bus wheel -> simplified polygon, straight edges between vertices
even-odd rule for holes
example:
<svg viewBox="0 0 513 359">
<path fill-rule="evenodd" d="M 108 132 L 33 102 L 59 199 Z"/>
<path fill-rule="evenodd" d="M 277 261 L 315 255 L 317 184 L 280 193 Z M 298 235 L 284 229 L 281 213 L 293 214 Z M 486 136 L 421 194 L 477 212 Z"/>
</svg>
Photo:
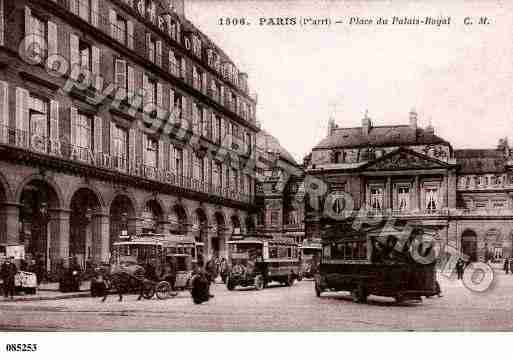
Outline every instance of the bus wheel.
<svg viewBox="0 0 513 359">
<path fill-rule="evenodd" d="M 254 280 L 254 285 L 256 290 L 262 290 L 264 287 L 264 280 L 262 276 L 261 275 L 257 275 Z"/>
<path fill-rule="evenodd" d="M 234 290 L 235 286 L 234 282 L 232 281 L 234 280 L 228 279 L 227 280 L 227 289 L 230 291 Z"/>
<path fill-rule="evenodd" d="M 316 281 L 315 286 L 315 292 L 317 297 L 321 297 L 320 296 L 322 292 L 322 290 Z"/>
<path fill-rule="evenodd" d="M 359 283 L 358 286 L 351 291 L 351 295 L 353 299 L 354 302 L 359 303 L 365 303 L 367 299 L 367 295 L 366 290 L 363 284 Z"/>
<path fill-rule="evenodd" d="M 294 275 L 291 273 L 290 273 L 287 278 L 287 281 L 285 282 L 285 286 L 292 286 L 294 283 Z"/>
</svg>

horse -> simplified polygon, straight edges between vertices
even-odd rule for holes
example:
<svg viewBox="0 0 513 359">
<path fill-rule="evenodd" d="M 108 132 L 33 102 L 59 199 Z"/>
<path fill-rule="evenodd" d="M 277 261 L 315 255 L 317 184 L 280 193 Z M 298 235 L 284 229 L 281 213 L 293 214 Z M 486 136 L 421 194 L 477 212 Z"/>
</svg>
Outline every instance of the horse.
<svg viewBox="0 0 513 359">
<path fill-rule="evenodd" d="M 145 271 L 143 267 L 137 264 L 124 265 L 116 264 L 110 266 L 106 279 L 110 284 L 110 288 L 114 288 L 119 297 L 119 301 L 123 301 L 123 293 L 127 293 L 135 291 L 140 293 L 139 299 L 153 296 L 154 292 L 150 294 L 151 289 L 154 289 L 153 286 L 146 285 L 147 281 L 144 280 Z M 109 292 L 107 289 L 101 302 L 105 302 L 108 296 Z"/>
</svg>

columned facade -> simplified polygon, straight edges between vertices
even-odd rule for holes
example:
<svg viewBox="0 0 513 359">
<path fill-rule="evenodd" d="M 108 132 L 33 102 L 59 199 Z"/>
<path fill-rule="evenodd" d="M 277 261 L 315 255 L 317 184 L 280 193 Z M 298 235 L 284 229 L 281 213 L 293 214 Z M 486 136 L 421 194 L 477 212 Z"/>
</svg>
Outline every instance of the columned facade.
<svg viewBox="0 0 513 359">
<path fill-rule="evenodd" d="M 4 32 L 0 62 L 0 244 L 23 246 L 27 258 L 41 258 L 50 271 L 73 257 L 84 267 L 91 262 L 109 261 L 112 244 L 123 236 L 145 233 L 168 233 L 191 236 L 203 245 L 202 256 L 226 255 L 226 241 L 231 237 L 231 216 L 236 213 L 245 218 L 256 213 L 254 171 L 256 134 L 259 130 L 256 120 L 256 97 L 250 93 L 247 74 L 239 70 L 225 52 L 185 18 L 183 6 L 172 7 L 168 0 L 151 0 L 131 3 L 116 1 L 81 1 L 80 12 L 71 1 L 22 1 L 1 1 L 9 19 L 0 30 Z M 37 52 L 41 47 L 29 41 L 44 42 L 46 52 Z"/>
</svg>

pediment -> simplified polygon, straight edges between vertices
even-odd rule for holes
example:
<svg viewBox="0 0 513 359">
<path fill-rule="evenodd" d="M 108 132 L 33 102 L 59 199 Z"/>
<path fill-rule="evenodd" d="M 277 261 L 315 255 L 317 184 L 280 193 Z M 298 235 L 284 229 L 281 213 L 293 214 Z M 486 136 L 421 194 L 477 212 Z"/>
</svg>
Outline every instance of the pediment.
<svg viewBox="0 0 513 359">
<path fill-rule="evenodd" d="M 370 162 L 361 167 L 362 169 L 369 170 L 406 170 L 429 169 L 437 169 L 450 167 L 447 163 L 440 161 L 410 150 L 401 148 L 397 150 Z"/>
</svg>

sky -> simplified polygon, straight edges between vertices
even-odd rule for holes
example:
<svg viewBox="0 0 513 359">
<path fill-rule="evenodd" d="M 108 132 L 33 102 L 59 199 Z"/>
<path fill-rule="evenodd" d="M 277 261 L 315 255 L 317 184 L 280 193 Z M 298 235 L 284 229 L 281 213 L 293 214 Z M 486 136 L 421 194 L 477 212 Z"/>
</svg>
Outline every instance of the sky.
<svg viewBox="0 0 513 359">
<path fill-rule="evenodd" d="M 431 121 L 436 134 L 451 142 L 454 148 L 495 148 L 499 138 L 508 136 L 513 146 L 513 1 L 482 0 L 478 1 L 449 0 L 443 1 L 370 0 L 335 1 L 278 0 L 272 1 L 242 0 L 185 0 L 186 17 L 228 54 L 239 69 L 248 73 L 251 91 L 258 93 L 257 121 L 300 161 L 327 133 L 328 119 L 332 116 L 340 127 L 360 126 L 366 109 L 374 125 L 407 124 L 409 110 L 416 109 L 420 126 L 425 128 Z M 376 25 L 378 16 L 391 20 L 393 16 L 426 18 L 451 17 L 450 25 Z M 315 26 L 259 25 L 260 19 L 275 17 L 329 19 L 333 22 L 330 26 Z M 250 25 L 219 25 L 219 18 L 246 18 Z M 350 17 L 373 19 L 372 25 L 348 25 Z M 487 16 L 489 25 L 477 25 L 480 16 Z M 470 17 L 474 25 L 464 25 L 465 17 Z M 343 24 L 334 24 L 341 19 Z"/>
</svg>

